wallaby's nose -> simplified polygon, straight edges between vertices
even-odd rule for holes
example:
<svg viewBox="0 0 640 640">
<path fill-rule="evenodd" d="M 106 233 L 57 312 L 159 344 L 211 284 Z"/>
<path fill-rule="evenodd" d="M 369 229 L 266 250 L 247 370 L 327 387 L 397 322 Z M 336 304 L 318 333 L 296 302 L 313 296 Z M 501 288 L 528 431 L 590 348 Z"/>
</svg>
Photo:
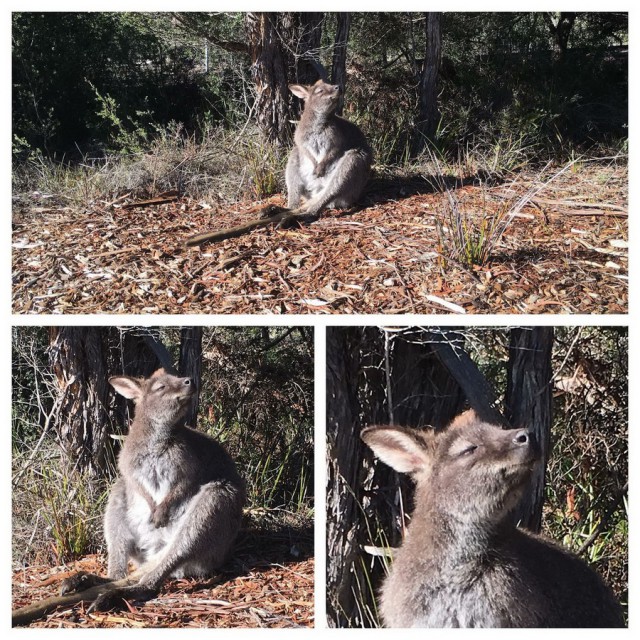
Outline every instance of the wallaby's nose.
<svg viewBox="0 0 640 640">
<path fill-rule="evenodd" d="M 523 429 L 516 432 L 513 437 L 513 444 L 524 446 L 529 444 L 533 441 L 532 434 L 527 430 Z"/>
</svg>

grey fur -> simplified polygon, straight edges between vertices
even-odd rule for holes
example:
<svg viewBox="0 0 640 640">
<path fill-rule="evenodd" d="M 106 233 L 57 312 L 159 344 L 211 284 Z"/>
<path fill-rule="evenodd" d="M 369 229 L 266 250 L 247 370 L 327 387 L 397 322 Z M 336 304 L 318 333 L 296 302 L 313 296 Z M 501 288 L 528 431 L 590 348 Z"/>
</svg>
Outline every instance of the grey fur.
<svg viewBox="0 0 640 640">
<path fill-rule="evenodd" d="M 382 460 L 397 470 L 412 475 L 416 483 L 415 509 L 403 544 L 395 553 L 391 571 L 382 588 L 380 606 L 385 626 L 397 627 L 624 627 L 621 610 L 613 595 L 597 573 L 575 555 L 545 538 L 517 528 L 511 519 L 511 512 L 525 490 L 533 466 L 538 463 L 539 451 L 530 434 L 523 430 L 506 430 L 480 421 L 473 411 L 461 415 L 446 429 L 439 432 L 404 429 L 397 427 L 371 427 L 363 431 L 362 438 Z"/>
<path fill-rule="evenodd" d="M 319 80 L 313 86 L 290 85 L 290 90 L 305 101 L 304 110 L 294 136 L 295 145 L 289 156 L 286 171 L 286 178 L 289 209 L 302 207 L 311 215 L 316 215 L 326 208 L 347 208 L 354 204 L 361 196 L 368 179 L 373 158 L 372 151 L 360 129 L 355 125 L 335 114 L 339 96 L 339 87 Z"/>
<path fill-rule="evenodd" d="M 111 378 L 109 382 L 120 393 L 135 402 L 135 415 L 119 458 L 120 476 L 112 488 L 106 509 L 104 526 L 108 552 L 109 579 L 118 580 L 127 576 L 129 560 L 137 567 L 131 577 L 135 579 L 133 586 L 118 590 L 118 597 L 144 596 L 157 590 L 167 577 L 208 577 L 226 561 L 240 526 L 245 495 L 244 484 L 237 472 L 234 463 L 223 447 L 207 435 L 181 425 L 195 387 L 190 379 L 173 376 L 160 369 L 146 380 L 122 376 Z M 72 580 L 63 588 L 63 592 L 75 588 Z M 112 593 L 108 598 L 109 607 L 114 598 Z"/>
</svg>

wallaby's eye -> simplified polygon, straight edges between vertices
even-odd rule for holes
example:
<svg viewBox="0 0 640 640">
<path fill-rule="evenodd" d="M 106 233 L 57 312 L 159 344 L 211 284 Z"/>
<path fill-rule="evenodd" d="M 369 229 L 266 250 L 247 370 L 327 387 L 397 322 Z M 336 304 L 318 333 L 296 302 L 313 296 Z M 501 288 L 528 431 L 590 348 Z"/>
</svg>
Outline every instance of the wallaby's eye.
<svg viewBox="0 0 640 640">
<path fill-rule="evenodd" d="M 477 445 L 465 439 L 461 439 L 452 445 L 449 450 L 449 455 L 453 458 L 472 455 L 478 447 Z"/>
<path fill-rule="evenodd" d="M 459 453 L 460 456 L 464 456 L 473 454 L 476 450 L 478 448 L 477 445 L 469 445 L 461 451 Z"/>
<path fill-rule="evenodd" d="M 160 391 L 166 388 L 164 384 L 159 384 L 161 385 L 156 386 L 154 390 L 155 391 Z"/>
</svg>

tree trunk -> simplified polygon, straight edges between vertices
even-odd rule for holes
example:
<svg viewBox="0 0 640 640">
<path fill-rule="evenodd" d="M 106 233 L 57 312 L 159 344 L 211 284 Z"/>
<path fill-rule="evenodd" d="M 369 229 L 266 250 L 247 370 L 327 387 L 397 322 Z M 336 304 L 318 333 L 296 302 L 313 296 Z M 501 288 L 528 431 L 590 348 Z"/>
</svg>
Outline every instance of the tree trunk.
<svg viewBox="0 0 640 640">
<path fill-rule="evenodd" d="M 354 576 L 361 571 L 355 562 L 360 552 L 357 542 L 359 523 L 358 505 L 360 501 L 360 485 L 359 478 L 362 462 L 362 443 L 359 437 L 360 429 L 357 383 L 359 364 L 359 330 L 355 328 L 326 327 L 326 382 L 328 462 L 327 467 L 327 601 L 328 624 L 338 627 L 349 626 L 357 614 L 357 605 L 354 595 Z"/>
<path fill-rule="evenodd" d="M 440 113 L 438 107 L 437 83 L 441 57 L 441 12 L 427 12 L 426 17 L 426 35 L 425 56 L 420 79 L 419 110 L 417 128 L 416 152 L 423 151 L 428 139 L 433 139 L 440 120 Z"/>
<path fill-rule="evenodd" d="M 292 81 L 301 84 L 313 84 L 318 78 L 318 72 L 316 67 L 311 60 L 319 62 L 319 57 L 322 33 L 323 16 L 323 12 L 301 12 L 294 14 L 299 25 L 298 34 L 294 41 L 296 47 L 295 66 L 295 74 Z"/>
<path fill-rule="evenodd" d="M 339 116 L 342 114 L 344 103 L 344 95 L 346 83 L 346 64 L 347 50 L 351 21 L 351 12 L 339 12 L 337 15 L 337 25 L 334 45 L 331 78 L 332 83 L 340 87 L 340 96 L 338 106 L 336 112 Z"/>
<path fill-rule="evenodd" d="M 109 396 L 107 374 L 103 352 L 103 330 L 98 327 L 50 327 L 49 355 L 51 367 L 57 381 L 59 392 L 54 425 L 67 467 L 100 475 L 105 471 L 107 459 L 107 431 L 109 423 L 107 409 Z"/>
<path fill-rule="evenodd" d="M 251 64 L 251 71 L 256 91 L 255 116 L 260 129 L 266 140 L 272 143 L 284 145 L 289 144 L 292 138 L 292 126 L 289 121 L 291 114 L 286 63 L 277 27 L 278 13 L 251 12 L 246 14 L 245 21 Z"/>
<path fill-rule="evenodd" d="M 513 427 L 526 428 L 532 431 L 542 450 L 542 459 L 533 472 L 530 490 L 526 492 L 516 516 L 521 525 L 537 533 L 541 529 L 542 509 L 544 497 L 545 474 L 550 448 L 550 437 L 552 418 L 552 390 L 551 386 L 552 372 L 551 360 L 554 337 L 553 327 L 534 327 L 532 328 L 512 328 L 510 334 L 509 359 L 507 377 L 507 387 L 505 399 L 505 412 Z"/>
<path fill-rule="evenodd" d="M 554 59 L 558 62 L 564 60 L 568 46 L 568 42 L 577 14 L 574 12 L 558 12 L 555 14 L 547 13 L 547 22 L 549 26 L 553 40 L 553 45 Z"/>
<path fill-rule="evenodd" d="M 291 97 L 288 87 L 290 83 L 312 84 L 318 79 L 318 72 L 314 62 L 318 61 L 322 32 L 323 12 L 294 12 L 274 13 L 246 13 L 245 21 L 252 72 L 256 93 L 255 111 L 258 124 L 266 140 L 281 145 L 290 145 L 293 133 L 293 123 L 300 115 L 301 103 Z"/>
<path fill-rule="evenodd" d="M 203 328 L 199 326 L 181 327 L 180 356 L 178 370 L 180 375 L 189 377 L 196 382 L 196 393 L 192 398 L 189 410 L 186 419 L 186 424 L 195 428 L 196 426 L 199 407 L 199 399 L 202 364 L 202 344 Z"/>
</svg>

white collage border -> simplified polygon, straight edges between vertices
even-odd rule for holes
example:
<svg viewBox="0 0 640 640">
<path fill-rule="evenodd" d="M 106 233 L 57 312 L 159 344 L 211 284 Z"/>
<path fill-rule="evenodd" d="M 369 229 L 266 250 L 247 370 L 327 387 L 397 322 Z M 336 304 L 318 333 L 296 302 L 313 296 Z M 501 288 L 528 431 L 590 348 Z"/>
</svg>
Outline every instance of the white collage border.
<svg viewBox="0 0 640 640">
<path fill-rule="evenodd" d="M 497 327 L 520 326 L 629 326 L 629 387 L 640 386 L 640 349 L 637 345 L 640 331 L 640 313 L 635 294 L 636 272 L 634 254 L 631 250 L 629 315 L 538 315 L 401 315 L 342 315 L 223 315 L 161 315 L 31 316 L 11 315 L 10 208 L 11 182 L 11 91 L 8 85 L 11 74 L 11 11 L 79 11 L 96 10 L 159 11 L 163 10 L 238 11 L 261 9 L 276 10 L 390 10 L 381 0 L 342 2 L 319 0 L 315 3 L 244 1 L 162 0 L 98 1 L 90 4 L 78 1 L 11 1 L 0 10 L 0 31 L 5 90 L 1 100 L 2 124 L 2 199 L 7 211 L 5 218 L 6 230 L 2 237 L 5 248 L 0 254 L 0 374 L 6 400 L 4 404 L 5 443 L 2 461 L 4 507 L 8 523 L 2 530 L 2 600 L 5 604 L 1 628 L 23 637 L 46 634 L 51 631 L 38 629 L 10 629 L 9 615 L 11 563 L 10 490 L 11 452 L 10 434 L 11 406 L 11 330 L 12 326 L 103 325 L 179 326 L 184 325 L 220 326 L 281 326 L 300 325 L 313 326 L 315 335 L 315 511 L 315 629 L 243 629 L 163 630 L 159 629 L 127 630 L 127 634 L 148 636 L 158 634 L 213 634 L 217 637 L 259 638 L 261 634 L 277 637 L 325 640 L 338 634 L 351 638 L 395 638 L 399 632 L 388 629 L 330 629 L 326 627 L 325 576 L 326 489 L 325 428 L 325 329 L 329 326 L 415 325 L 424 326 L 476 326 Z M 577 9 L 595 11 L 611 10 L 630 11 L 630 42 L 635 43 L 640 12 L 631 2 L 598 3 L 591 0 L 580 2 L 530 2 L 515 8 L 512 2 L 421 2 L 401 0 L 393 5 L 392 10 L 422 11 L 426 10 L 489 11 Z M 639 549 L 636 539 L 635 466 L 638 461 L 636 436 L 630 431 L 630 576 L 630 629 L 607 631 L 612 634 L 628 634 L 637 626 L 638 584 L 635 564 Z M 485 637 L 502 632 L 494 630 L 402 630 L 403 638 L 448 638 L 452 633 Z M 630 115 L 638 105 L 635 50 L 630 46 Z M 553 637 L 597 638 L 603 633 L 596 630 L 546 630 Z M 74 633 L 112 637 L 119 629 L 86 629 Z M 638 401 L 630 392 L 629 423 L 633 424 L 638 416 Z M 509 630 L 509 638 L 538 632 L 532 630 Z M 630 203 L 635 203 L 638 189 L 631 178 L 630 185 Z M 629 235 L 633 246 L 638 244 L 631 214 Z M 630 148 L 635 150 L 635 130 L 630 126 Z M 634 163 L 630 163 L 630 176 L 634 176 Z"/>
</svg>

